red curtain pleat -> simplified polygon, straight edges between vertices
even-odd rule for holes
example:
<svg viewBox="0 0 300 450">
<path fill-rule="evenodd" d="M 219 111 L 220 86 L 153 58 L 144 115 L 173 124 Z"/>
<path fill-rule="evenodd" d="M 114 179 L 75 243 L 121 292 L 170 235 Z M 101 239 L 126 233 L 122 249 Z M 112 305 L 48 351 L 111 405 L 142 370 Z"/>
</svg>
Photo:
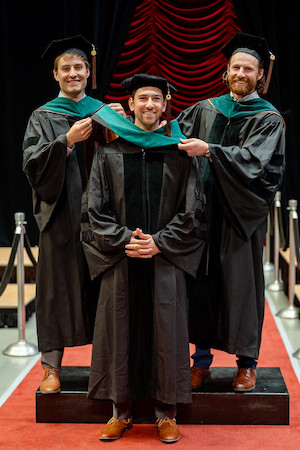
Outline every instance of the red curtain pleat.
<svg viewBox="0 0 300 450">
<path fill-rule="evenodd" d="M 126 110 L 128 96 L 120 84 L 122 80 L 137 73 L 146 73 L 166 77 L 179 91 L 173 95 L 172 104 L 172 118 L 176 117 L 182 110 L 202 99 L 219 95 L 227 91 L 221 78 L 227 62 L 220 49 L 236 32 L 240 30 L 234 10 L 232 0 L 197 1 L 189 0 L 174 1 L 168 0 L 143 0 L 137 7 L 125 44 L 105 99 L 106 102 L 121 102 Z"/>
</svg>

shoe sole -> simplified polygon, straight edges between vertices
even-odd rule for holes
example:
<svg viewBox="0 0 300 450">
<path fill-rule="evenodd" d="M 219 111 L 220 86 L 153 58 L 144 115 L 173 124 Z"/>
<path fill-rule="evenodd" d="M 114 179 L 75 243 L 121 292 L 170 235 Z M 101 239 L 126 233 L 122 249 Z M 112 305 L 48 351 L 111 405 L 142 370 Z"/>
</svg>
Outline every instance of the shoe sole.
<svg viewBox="0 0 300 450">
<path fill-rule="evenodd" d="M 132 430 L 132 425 L 130 426 L 125 429 L 124 430 L 120 436 L 116 437 L 103 437 L 99 436 L 99 440 L 109 441 L 114 440 L 120 439 L 123 436 L 124 432 L 129 431 L 131 428 Z"/>
<path fill-rule="evenodd" d="M 58 393 L 62 390 L 60 389 L 53 391 L 44 391 L 40 390 L 40 391 L 43 395 L 54 394 Z"/>
<path fill-rule="evenodd" d="M 233 388 L 233 391 L 236 392 L 250 392 L 254 390 L 255 388 L 255 386 L 253 386 L 253 387 L 241 389 L 237 388 Z"/>
<path fill-rule="evenodd" d="M 99 435 L 99 439 L 102 441 L 110 441 L 119 439 L 123 436 L 123 432 L 122 435 L 117 437 L 106 437 L 108 438 L 104 437 L 100 437 Z"/>
<path fill-rule="evenodd" d="M 160 441 L 166 443 L 172 443 L 176 442 L 180 440 L 181 436 L 180 435 L 177 439 L 169 440 L 159 438 Z"/>
</svg>

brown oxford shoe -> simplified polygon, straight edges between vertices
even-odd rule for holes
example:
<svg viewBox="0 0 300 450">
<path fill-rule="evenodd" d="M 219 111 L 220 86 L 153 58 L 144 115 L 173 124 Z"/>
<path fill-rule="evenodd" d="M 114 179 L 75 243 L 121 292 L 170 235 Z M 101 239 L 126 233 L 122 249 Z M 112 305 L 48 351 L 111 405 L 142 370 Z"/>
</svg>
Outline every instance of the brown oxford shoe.
<svg viewBox="0 0 300 450">
<path fill-rule="evenodd" d="M 156 420 L 158 433 L 158 436 L 161 441 L 165 443 L 170 443 L 177 442 L 180 438 L 181 436 L 178 427 L 176 423 L 176 419 L 163 419 L 161 418 Z"/>
<path fill-rule="evenodd" d="M 132 420 L 131 418 L 125 419 L 117 419 L 113 417 L 112 417 L 101 431 L 99 437 L 100 440 L 115 440 L 121 438 L 124 432 L 124 431 L 129 430 L 132 428 Z"/>
<path fill-rule="evenodd" d="M 232 386 L 233 386 L 233 390 L 237 392 L 245 392 L 252 391 L 255 387 L 256 374 L 256 370 L 252 368 L 239 368 L 236 373 L 235 376 Z"/>
<path fill-rule="evenodd" d="M 209 369 L 204 369 L 194 366 L 191 369 L 191 387 L 192 389 L 196 389 L 200 388 L 204 380 L 205 379 L 210 376 L 211 370 Z"/>
<path fill-rule="evenodd" d="M 42 381 L 40 385 L 40 390 L 42 394 L 51 394 L 60 392 L 60 382 L 59 375 L 58 371 L 54 368 L 49 365 L 45 367 Z"/>
</svg>

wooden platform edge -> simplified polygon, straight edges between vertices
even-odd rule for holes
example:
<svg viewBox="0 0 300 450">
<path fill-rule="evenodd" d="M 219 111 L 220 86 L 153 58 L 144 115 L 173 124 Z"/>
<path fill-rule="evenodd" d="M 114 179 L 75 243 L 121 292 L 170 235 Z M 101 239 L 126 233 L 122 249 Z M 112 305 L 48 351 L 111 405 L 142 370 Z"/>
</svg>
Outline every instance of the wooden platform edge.
<svg viewBox="0 0 300 450">
<path fill-rule="evenodd" d="M 9 283 L 5 290 L 0 298 L 0 309 L 14 309 L 18 307 L 18 285 L 14 283 Z M 24 300 L 25 306 L 33 300 L 35 299 L 36 291 L 36 287 L 35 283 L 24 283 Z"/>
</svg>

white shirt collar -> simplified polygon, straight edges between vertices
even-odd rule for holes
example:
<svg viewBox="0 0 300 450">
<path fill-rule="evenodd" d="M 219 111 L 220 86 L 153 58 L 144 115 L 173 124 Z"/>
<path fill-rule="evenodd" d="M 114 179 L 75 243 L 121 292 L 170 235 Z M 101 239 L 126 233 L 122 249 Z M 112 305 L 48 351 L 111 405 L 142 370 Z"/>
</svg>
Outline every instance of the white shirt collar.
<svg viewBox="0 0 300 450">
<path fill-rule="evenodd" d="M 254 91 L 253 93 L 246 95 L 237 100 L 232 92 L 230 92 L 230 96 L 231 96 L 233 100 L 240 103 L 252 100 L 258 98 L 260 98 L 257 92 L 258 91 Z"/>
<path fill-rule="evenodd" d="M 68 98 L 70 97 L 65 96 L 60 89 L 58 96 L 59 97 L 63 97 Z M 86 96 L 85 92 L 83 98 Z"/>
</svg>

